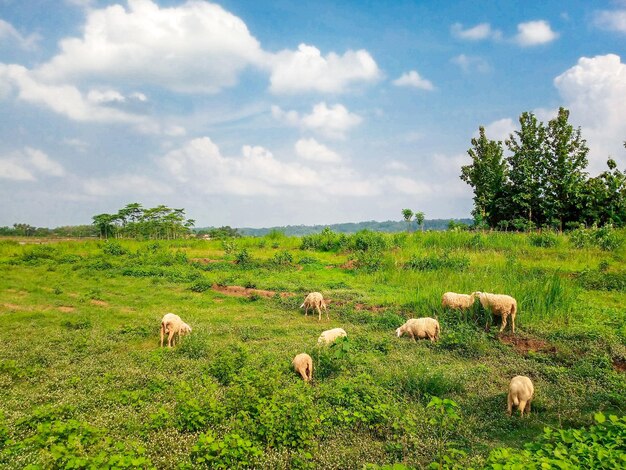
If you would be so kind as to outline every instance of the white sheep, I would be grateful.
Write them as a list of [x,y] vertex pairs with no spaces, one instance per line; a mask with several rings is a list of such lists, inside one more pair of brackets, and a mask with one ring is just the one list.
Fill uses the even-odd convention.
[[317,292],[310,292],[306,297],[300,308],[305,308],[305,315],[307,317],[309,308],[318,310],[318,321],[321,321],[321,308],[323,308],[326,313],[327,319],[329,318],[325,302],[321,293]]
[[313,374],[313,364],[312,359],[307,353],[302,353],[295,356],[292,362],[295,371],[301,375],[304,381],[308,381],[312,380]]
[[337,338],[342,337],[347,337],[347,334],[344,329],[340,328],[335,328],[333,329],[324,331],[320,335],[318,339],[318,344],[328,344],[334,342]]
[[168,332],[168,347],[172,347],[175,343],[174,334],[178,335],[178,339],[185,334],[191,333],[192,329],[187,323],[183,322],[179,316],[172,313],[166,313],[161,322],[160,334],[161,346],[163,348],[164,335]]
[[414,342],[416,342],[416,337],[421,339],[424,338],[428,338],[432,341],[439,340],[440,328],[439,322],[435,319],[428,317],[415,319],[410,319],[403,325],[396,330],[397,337],[401,337],[406,332]]
[[515,319],[517,311],[517,301],[511,296],[500,294],[495,294],[480,292],[475,292],[471,295],[479,297],[482,306],[493,314],[502,317],[502,324],[500,330],[501,333],[505,328],[507,324],[507,320],[510,314],[511,320],[511,330],[514,335],[515,331]]
[[508,409],[507,409],[509,417],[512,413],[512,409],[513,405],[517,406],[520,412],[520,416],[523,417],[525,411],[527,415],[530,414],[531,408],[531,403],[534,392],[534,387],[532,381],[527,377],[518,375],[513,378],[509,384],[508,403]]
[[475,298],[473,294],[468,295],[466,294],[459,294],[452,292],[445,292],[442,297],[442,306],[445,308],[449,308],[459,310],[471,309],[474,304]]

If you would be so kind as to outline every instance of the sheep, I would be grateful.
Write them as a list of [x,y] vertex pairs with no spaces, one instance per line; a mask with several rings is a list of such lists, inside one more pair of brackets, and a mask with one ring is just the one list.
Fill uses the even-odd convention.
[[177,334],[179,339],[183,335],[191,333],[192,329],[187,323],[183,322],[179,316],[172,313],[166,313],[161,321],[160,336],[160,344],[163,348],[164,335],[168,332],[168,347],[175,345],[175,340],[174,335]]
[[442,297],[442,307],[447,308],[462,310],[469,309],[474,305],[475,297],[473,294],[468,295],[466,294],[459,294],[451,292],[445,292]]
[[334,342],[337,338],[342,337],[347,337],[347,333],[341,328],[336,328],[324,331],[320,335],[318,339],[318,344],[323,344],[321,343],[328,344]]
[[517,311],[517,301],[512,297],[507,295],[486,293],[482,292],[475,292],[470,295],[479,297],[482,306],[493,314],[502,317],[502,324],[500,329],[500,333],[505,329],[509,315],[511,316],[511,330],[512,334],[515,334],[515,319]]
[[439,322],[435,319],[428,317],[415,319],[410,319],[402,326],[396,329],[396,333],[397,337],[401,337],[405,332],[411,337],[414,342],[416,342],[416,338],[428,338],[432,341],[439,340],[440,328]]
[[509,384],[508,403],[507,411],[509,416],[512,414],[512,409],[513,405],[517,406],[520,412],[520,416],[523,417],[525,410],[527,415],[530,414],[531,408],[531,403],[534,392],[534,387],[532,381],[527,377],[518,375],[513,378]]
[[292,362],[295,371],[301,375],[305,382],[312,380],[313,374],[313,364],[312,359],[307,353],[302,353],[295,356]]
[[306,297],[300,308],[305,308],[305,316],[307,316],[309,308],[318,310],[318,321],[321,321],[321,311],[320,307],[322,307],[326,313],[327,319],[329,318],[325,302],[321,293],[317,292],[310,292]]

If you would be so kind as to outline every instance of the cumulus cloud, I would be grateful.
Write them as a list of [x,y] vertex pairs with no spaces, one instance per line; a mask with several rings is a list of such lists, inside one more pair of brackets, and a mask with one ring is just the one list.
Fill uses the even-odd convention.
[[46,81],[71,82],[94,78],[133,84],[149,84],[180,92],[194,92],[213,93],[235,84],[239,73],[249,64],[258,63],[263,55],[258,42],[249,32],[244,22],[218,5],[199,1],[191,1],[176,7],[161,8],[151,0],[129,0],[127,9],[120,5],[114,5],[101,9],[88,10],[82,38],[66,38],[60,42],[60,53],[35,71],[38,77]]
[[551,42],[559,37],[558,33],[552,31],[550,24],[544,20],[538,20],[517,24],[518,33],[515,37],[515,41],[520,45],[525,47],[545,44]]
[[162,182],[153,179],[146,176],[133,174],[124,174],[101,178],[88,178],[82,182],[83,191],[88,195],[102,197],[113,196],[121,194],[136,195],[163,195],[172,193],[171,188]]
[[473,56],[469,56],[464,54],[459,54],[461,55],[456,56],[451,59],[451,62],[456,65],[459,66],[464,73],[469,73],[475,71],[482,73],[486,73],[490,72],[491,68],[488,62],[484,59],[480,57]]
[[408,166],[404,163],[397,160],[391,160],[385,164],[385,168],[391,170],[395,172],[403,172],[408,170]]
[[[504,141],[509,138],[510,134],[516,130],[517,126],[515,122],[510,118],[504,118],[495,121],[485,126],[485,134],[488,139],[493,140],[505,142]],[[478,132],[474,133],[474,137],[478,137]]]
[[583,135],[588,141],[590,148],[590,170],[597,171],[605,169],[606,160],[611,155],[623,168],[626,164],[626,159],[622,145],[626,135],[626,65],[617,54],[608,54],[591,58],[581,57],[576,64],[554,79],[554,83],[564,101],[565,107],[571,111],[570,122],[582,127]]
[[621,33],[626,34],[626,8],[621,10],[615,10],[611,11],[607,10],[599,11],[595,12],[593,23],[598,28]]
[[311,138],[308,139],[301,139],[296,142],[295,147],[296,154],[305,160],[321,162],[334,163],[341,161],[341,156],[324,145]]
[[397,79],[393,81],[393,84],[397,86],[407,86],[430,91],[434,89],[433,84],[428,80],[421,77],[417,71],[413,70],[403,74]]
[[310,114],[302,115],[295,111],[285,111],[277,106],[272,106],[272,114],[276,119],[281,121],[290,126],[296,126],[306,130],[310,130],[330,138],[344,138],[347,132],[362,122],[362,118],[358,115],[350,112],[345,106],[338,104],[329,107],[324,101],[315,105]]
[[18,31],[8,22],[0,18],[0,43],[5,41],[15,44],[22,49],[26,50],[35,48],[42,37],[37,34],[32,34],[25,36]]
[[65,176],[66,172],[62,165],[52,159],[46,154],[40,150],[29,147],[25,147],[23,150],[15,152],[3,158],[0,158],[0,178],[22,181],[35,181],[38,179],[36,175],[45,177],[48,176],[58,177]]
[[380,79],[381,73],[375,61],[367,51],[363,50],[354,51],[350,49],[341,56],[332,52],[323,57],[320,50],[313,46],[300,44],[297,51],[286,50],[278,53],[270,59],[271,74],[270,79],[270,90],[274,93],[321,92],[338,93],[344,91],[352,84],[356,82],[371,82]]
[[451,26],[451,32],[453,36],[465,40],[478,41],[488,39],[492,39],[496,40],[500,39],[502,35],[501,31],[492,29],[490,23],[481,23],[473,27],[464,29],[462,23],[456,23]]

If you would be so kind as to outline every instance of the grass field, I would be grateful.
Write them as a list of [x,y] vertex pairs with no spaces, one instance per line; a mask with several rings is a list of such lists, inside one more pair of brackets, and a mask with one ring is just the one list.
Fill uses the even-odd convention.
[[[262,238],[246,238],[229,241],[64,241],[36,244],[0,239],[0,465],[4,468],[170,468],[207,466],[211,468],[350,468],[397,463],[422,469],[446,454],[461,468],[483,468],[493,448],[518,447],[540,435],[545,426],[566,428],[590,425],[596,412],[626,415],[626,245],[624,232],[616,232],[611,244],[598,246],[564,235],[450,232],[385,235],[367,233],[345,237],[327,233],[302,240],[272,233]],[[441,294],[446,291],[469,293],[476,290],[511,294],[518,300],[517,335],[498,335],[499,322],[477,307],[465,316],[441,309]],[[508,380],[519,374],[530,376],[536,388],[531,417],[506,416]],[[436,316],[442,325],[441,341],[413,343],[393,333],[409,317]],[[194,328],[174,349],[159,348],[159,322],[165,312],[175,312]],[[305,315],[298,307],[309,291],[321,291],[328,300],[330,320]],[[314,383],[307,385],[291,370],[291,359],[299,352],[308,352],[315,362]],[[329,348],[316,347],[320,331],[340,326],[348,332],[348,340]],[[458,418],[441,407],[427,407],[432,396],[455,401]],[[253,288],[236,297],[224,286]],[[487,319],[497,324],[484,331]]]

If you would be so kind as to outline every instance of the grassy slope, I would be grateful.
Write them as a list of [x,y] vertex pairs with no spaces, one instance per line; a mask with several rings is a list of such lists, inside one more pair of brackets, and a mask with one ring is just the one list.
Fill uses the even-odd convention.
[[[492,446],[516,446],[540,433],[545,425],[573,426],[588,423],[593,411],[604,410],[625,414],[625,374],[613,371],[611,360],[626,358],[626,292],[582,290],[573,274],[607,261],[606,272],[626,275],[620,268],[626,257],[626,247],[610,253],[594,249],[573,250],[563,236],[553,248],[533,247],[527,236],[511,234],[418,233],[409,237],[395,236],[396,247],[385,252],[382,270],[373,273],[339,268],[351,254],[301,251],[299,239],[282,237],[237,240],[235,251],[226,255],[220,242],[190,241],[160,243],[121,241],[127,255],[103,254],[101,242],[66,242],[32,247],[0,241],[0,372],[1,402],[10,435],[18,441],[33,435],[36,411],[45,405],[72,405],[67,415],[102,429],[115,441],[143,443],[152,462],[160,468],[172,468],[187,460],[200,431],[188,432],[181,404],[198,397],[212,398],[226,413],[204,425],[219,434],[248,431],[264,452],[259,465],[273,467],[295,465],[288,448],[257,434],[260,407],[245,414],[246,404],[263,396],[277,401],[276,421],[295,396],[312,401],[304,409],[315,417],[314,439],[312,465],[325,468],[360,468],[365,462],[402,462],[421,467],[434,459],[433,432],[425,405],[430,394],[451,398],[460,403],[462,419],[453,436],[456,445],[469,453],[466,463],[479,464]],[[494,327],[489,335],[439,308],[442,292],[501,291],[515,296],[520,304],[517,336],[545,341],[545,350],[522,353],[498,341]],[[535,413],[527,421],[505,416],[507,382],[516,374],[530,375],[536,384]],[[437,346],[394,338],[394,329],[404,317],[437,316],[443,325],[443,338]],[[209,290],[194,293],[189,287],[213,282],[297,293],[293,298],[252,300],[225,296]],[[158,349],[158,330],[160,317],[172,310],[195,328],[174,351]],[[347,330],[352,348],[344,358],[334,359],[314,346],[321,330],[339,326]],[[331,299],[347,303],[330,307],[331,320],[319,324],[316,317],[305,318],[297,308],[306,291],[318,290]],[[468,269],[405,270],[400,267],[414,256],[445,254],[469,260]],[[289,370],[292,356],[305,350],[318,364],[316,383],[308,388]],[[222,378],[218,369],[235,344],[245,356],[245,372],[253,383]],[[38,461],[52,467],[49,453],[27,446],[0,459],[9,469]],[[256,264],[247,268],[225,263],[192,264],[189,258],[231,260],[244,247]],[[297,266],[276,267],[266,262],[282,250],[288,250]],[[335,417],[344,411],[364,413],[367,417],[344,423]],[[361,310],[357,305],[386,307],[384,311]],[[372,410],[367,403],[383,403],[389,408]],[[153,416],[159,412],[168,418],[162,424]],[[169,255],[183,251],[188,259]],[[180,383],[188,383],[192,391],[185,392]],[[298,260],[312,258],[299,267]],[[357,403],[350,397],[364,395]]]

